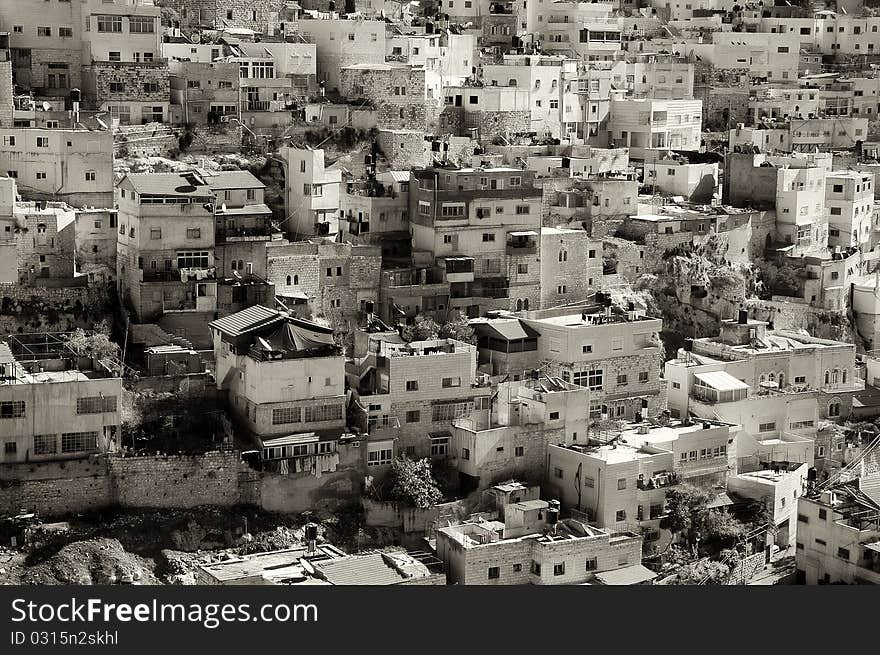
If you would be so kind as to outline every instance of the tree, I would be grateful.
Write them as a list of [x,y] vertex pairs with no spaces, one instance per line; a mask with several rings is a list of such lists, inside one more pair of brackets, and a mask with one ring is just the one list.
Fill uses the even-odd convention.
[[413,460],[404,456],[393,461],[386,483],[389,489],[389,499],[422,509],[429,508],[441,501],[443,496],[433,475],[431,461],[427,458],[419,460]]
[[119,358],[119,346],[109,338],[109,327],[103,322],[98,324],[93,332],[87,332],[80,327],[64,337],[65,343],[77,356],[95,359]]
[[457,319],[446,323],[439,328],[439,337],[444,338],[449,338],[454,339],[468,343],[474,343],[474,330],[466,319],[460,317]]
[[717,550],[738,540],[746,534],[746,526],[724,510],[710,509],[707,504],[715,497],[712,492],[685,483],[667,492],[667,508],[668,512],[667,525],[672,532],[683,536],[688,545],[695,546],[699,542],[713,550]]
[[437,338],[439,333],[440,327],[432,318],[420,315],[416,317],[414,324],[405,326],[403,330],[402,336],[407,342],[431,340]]

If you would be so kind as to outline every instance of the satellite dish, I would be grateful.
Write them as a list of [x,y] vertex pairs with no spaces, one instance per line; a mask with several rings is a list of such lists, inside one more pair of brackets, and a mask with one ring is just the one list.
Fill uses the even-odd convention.
[[175,192],[180,193],[191,193],[196,191],[196,187],[189,185],[183,185],[175,188]]
[[305,558],[300,558],[299,562],[302,567],[304,571],[310,575],[314,575],[316,572],[314,566]]

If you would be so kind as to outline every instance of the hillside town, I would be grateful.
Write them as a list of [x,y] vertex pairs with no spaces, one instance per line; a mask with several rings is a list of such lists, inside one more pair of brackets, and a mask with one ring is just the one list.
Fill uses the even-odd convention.
[[0,584],[421,585],[803,585],[880,584],[880,179],[880,1],[591,0],[0,0]]

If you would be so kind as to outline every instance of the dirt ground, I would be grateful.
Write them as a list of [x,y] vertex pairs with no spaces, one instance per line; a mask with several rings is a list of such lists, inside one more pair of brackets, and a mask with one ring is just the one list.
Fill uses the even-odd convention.
[[64,585],[69,584],[194,584],[194,572],[199,565],[242,554],[289,548],[304,543],[304,525],[311,521],[318,523],[319,541],[326,541],[350,552],[399,543],[399,536],[388,530],[365,528],[360,506],[344,507],[333,513],[290,515],[269,513],[249,506],[231,508],[203,507],[188,509],[134,510],[115,510],[65,517],[71,529],[30,552],[0,546],[0,584]]

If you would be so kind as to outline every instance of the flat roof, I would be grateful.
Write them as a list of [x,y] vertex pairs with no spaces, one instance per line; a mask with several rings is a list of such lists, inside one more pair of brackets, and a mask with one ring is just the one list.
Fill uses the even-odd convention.
[[608,585],[634,585],[650,581],[656,578],[656,574],[640,564],[636,564],[611,571],[607,571],[596,575],[596,579],[603,584]]

